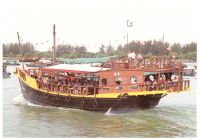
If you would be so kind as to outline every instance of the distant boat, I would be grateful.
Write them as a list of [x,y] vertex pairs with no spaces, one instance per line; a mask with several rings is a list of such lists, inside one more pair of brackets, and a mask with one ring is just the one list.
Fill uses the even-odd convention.
[[190,66],[186,66],[188,67],[183,68],[183,75],[188,76],[195,76],[196,74],[196,67],[194,66],[195,67]]
[[32,68],[39,68],[46,67],[52,65],[51,63],[47,63],[37,62],[30,62],[32,63],[28,63],[24,64],[27,66],[25,67]]
[[19,58],[19,62],[22,62],[23,59],[23,63],[24,62],[35,62],[40,60],[40,58],[38,57],[26,57],[22,58],[24,59]]
[[4,78],[9,78],[11,74],[12,73],[7,72],[7,66],[4,62],[3,64],[3,78],[6,79]]
[[9,60],[5,60],[7,61],[5,62],[7,66],[11,65],[15,66],[20,65],[19,61],[14,59],[7,59]]
[[47,59],[40,59],[38,62],[49,65],[52,65],[52,61]]

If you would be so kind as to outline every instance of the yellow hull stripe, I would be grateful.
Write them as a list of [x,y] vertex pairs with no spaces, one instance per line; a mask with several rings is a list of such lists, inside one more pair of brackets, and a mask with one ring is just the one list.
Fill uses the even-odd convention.
[[[69,95],[73,97],[81,97],[94,98],[95,96],[95,95],[79,95],[67,93],[55,92],[45,90],[41,89],[38,88],[36,80],[30,76],[26,74],[26,81],[21,78],[19,74],[19,71],[17,75],[19,79],[23,81],[26,85],[36,90],[37,90],[48,93],[49,94],[56,95],[69,96]],[[169,94],[180,93],[178,92],[170,92],[166,90],[161,90],[157,91],[140,91],[128,92],[126,93],[130,96],[150,95],[163,94]],[[123,93],[115,92],[111,92],[113,93],[108,93],[96,94],[96,99],[97,98],[116,98]],[[186,89],[186,90],[183,91],[188,91],[191,89],[189,88]]]

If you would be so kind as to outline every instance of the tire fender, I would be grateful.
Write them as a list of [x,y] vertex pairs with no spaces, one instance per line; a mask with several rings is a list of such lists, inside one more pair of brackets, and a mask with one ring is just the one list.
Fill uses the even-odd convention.
[[123,100],[123,96],[121,95],[120,94],[117,98],[117,100],[121,102]]
[[126,101],[129,97],[130,96],[126,93],[125,94],[124,92],[123,97]]

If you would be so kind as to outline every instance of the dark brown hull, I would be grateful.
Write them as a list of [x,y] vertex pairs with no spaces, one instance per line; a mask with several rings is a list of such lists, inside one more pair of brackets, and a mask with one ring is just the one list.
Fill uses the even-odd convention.
[[162,96],[162,94],[141,96],[129,96],[128,99],[123,99],[119,101],[118,99],[114,98],[96,98],[76,97],[70,96],[70,98],[65,96],[58,95],[54,95],[39,91],[32,88],[28,86],[22,81],[19,78],[20,84],[24,98],[35,104],[43,105],[48,106],[52,106],[63,107],[80,109],[94,111],[105,111],[112,107],[112,109],[129,108],[136,108],[143,109],[155,107],[159,102]]

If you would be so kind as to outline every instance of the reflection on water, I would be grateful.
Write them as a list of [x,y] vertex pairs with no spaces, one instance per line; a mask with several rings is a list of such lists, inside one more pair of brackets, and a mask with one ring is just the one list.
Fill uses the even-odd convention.
[[[157,107],[145,110],[129,110],[125,109],[118,111],[114,111],[111,109],[104,113],[93,112],[66,108],[35,105],[24,99],[21,93],[17,78],[12,75],[10,79],[3,79],[3,136],[6,137],[196,137],[196,89],[196,80],[193,76],[188,78],[192,79],[192,91],[181,94],[168,95],[162,99]],[[12,71],[15,67],[7,67]]]

